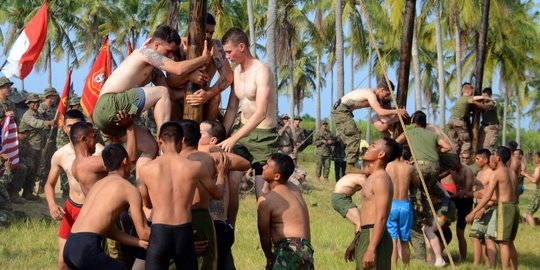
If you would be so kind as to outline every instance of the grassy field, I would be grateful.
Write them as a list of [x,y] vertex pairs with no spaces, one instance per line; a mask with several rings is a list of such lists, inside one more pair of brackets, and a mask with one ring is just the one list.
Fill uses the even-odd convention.
[[[42,203],[31,208],[33,217],[25,221],[19,221],[7,228],[0,228],[0,269],[55,269],[56,264],[58,223],[50,221],[44,217],[48,215],[47,207]],[[315,263],[316,269],[354,269],[355,265],[351,263],[346,263],[343,259],[343,252],[353,236],[353,227],[336,212],[332,208],[330,204],[330,195],[333,189],[333,182],[328,183],[314,181],[310,177],[311,192],[303,195],[309,207],[311,221],[312,241],[315,252]],[[265,262],[264,254],[260,248],[256,222],[256,207],[254,195],[247,195],[241,199],[240,208],[236,231],[236,241],[233,247],[235,262],[238,269],[263,269]],[[519,265],[521,269],[540,269],[540,255],[538,255],[540,232],[523,223],[519,227],[516,243],[519,256]],[[521,198],[520,208],[523,214],[532,195],[534,186],[528,184],[525,193]],[[433,269],[429,265],[413,260],[409,269]],[[308,170],[308,177],[314,175],[314,163],[301,162],[300,166]],[[457,241],[455,237],[450,244],[450,249],[453,255],[458,254]],[[469,263],[464,263],[456,266],[460,269],[485,269],[481,267],[475,267]],[[469,240],[469,261],[472,256],[472,248]],[[329,179],[334,179],[332,172]]]

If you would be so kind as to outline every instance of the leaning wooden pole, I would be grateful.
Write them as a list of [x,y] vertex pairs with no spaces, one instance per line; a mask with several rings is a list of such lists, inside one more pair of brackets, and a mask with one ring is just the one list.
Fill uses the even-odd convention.
[[[187,59],[193,59],[202,55],[205,37],[206,35],[206,24],[207,0],[189,0],[189,7],[188,30],[188,36]],[[190,119],[199,122],[203,121],[203,114],[202,110],[203,106],[190,106],[184,99],[184,119]],[[192,94],[199,89],[203,89],[204,85],[197,85],[190,82],[186,88],[184,98],[189,94]]]
[[[482,0],[482,21],[478,45],[478,49],[475,68],[476,72],[475,77],[474,91],[474,95],[481,95],[483,78],[484,66],[486,53],[487,35],[489,19],[490,0]],[[473,155],[477,152],[478,148],[480,113],[475,111],[474,112],[473,116],[472,131],[472,151],[471,155]]]
[[[398,108],[406,107],[407,103],[407,98],[409,78],[411,61],[412,45],[414,29],[416,0],[407,0],[405,6],[403,18],[403,22],[401,42],[399,67],[398,76],[397,104]],[[393,133],[395,138],[402,133],[401,127],[397,125]]]

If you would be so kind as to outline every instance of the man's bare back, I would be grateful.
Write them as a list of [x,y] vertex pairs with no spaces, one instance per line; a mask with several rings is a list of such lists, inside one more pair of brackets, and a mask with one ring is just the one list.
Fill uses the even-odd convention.
[[80,186],[82,192],[87,195],[97,181],[107,176],[107,171],[103,162],[101,156],[93,156],[81,157],[83,156],[74,159],[72,165],[71,170],[74,177],[78,182]]
[[351,196],[358,191],[362,189],[362,187],[365,183],[367,177],[363,174],[347,174],[342,177],[336,184],[334,189],[334,193],[343,194],[350,196]]
[[393,200],[408,201],[409,199],[409,189],[411,184],[417,187],[419,186],[419,180],[417,176],[413,166],[404,161],[400,160],[395,160],[387,165],[386,170],[393,184]]

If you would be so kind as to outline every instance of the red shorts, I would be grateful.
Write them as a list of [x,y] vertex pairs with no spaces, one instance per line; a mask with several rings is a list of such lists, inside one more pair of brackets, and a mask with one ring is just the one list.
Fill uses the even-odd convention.
[[83,204],[78,204],[74,202],[68,197],[66,201],[64,210],[65,212],[64,216],[61,222],[59,231],[58,236],[63,239],[67,239],[71,231],[72,227],[80,212],[82,205]]

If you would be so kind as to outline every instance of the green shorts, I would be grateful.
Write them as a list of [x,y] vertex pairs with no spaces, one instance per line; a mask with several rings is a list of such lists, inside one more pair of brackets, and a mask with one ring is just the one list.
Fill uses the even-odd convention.
[[279,270],[284,269],[296,269],[309,270],[314,269],[314,260],[313,255],[314,251],[309,241],[305,239],[299,238],[287,238],[280,241],[274,245],[274,253],[276,257],[274,265],[272,269]]
[[[391,269],[391,257],[393,249],[393,244],[392,239],[390,235],[386,229],[385,229],[381,240],[379,244],[376,249],[376,256],[375,265],[372,269],[382,270]],[[369,245],[373,228],[374,225],[363,225],[361,235],[358,239],[356,243],[355,255],[356,267],[357,270],[362,270],[362,260],[365,253]]]
[[343,217],[345,218],[347,213],[349,209],[357,207],[353,202],[352,200],[352,196],[351,196],[344,194],[336,193],[332,193],[331,198],[331,202],[334,209],[336,211]]
[[519,208],[517,203],[513,202],[498,202],[497,206],[493,213],[492,217],[488,225],[487,235],[492,239],[496,241],[513,241],[516,236],[519,224],[520,214]]
[[214,223],[208,209],[192,209],[192,226],[196,233],[194,236],[194,241],[201,241],[208,240],[208,245],[207,250],[202,254],[197,256],[198,263],[199,269],[204,270],[210,269],[211,270],[215,270],[217,267],[217,249],[216,234],[215,230]]
[[119,93],[110,93],[100,96],[94,109],[93,116],[93,121],[96,127],[108,136],[121,136],[125,134],[125,128],[118,128],[115,123],[118,121],[116,114],[120,111],[124,111],[129,114],[133,114],[140,115],[144,106],[145,100],[144,91],[140,88],[132,88],[125,92]]
[[488,225],[493,215],[495,208],[491,207],[486,210],[485,211],[481,218],[478,219],[474,219],[473,223],[471,227],[471,231],[469,235],[469,237],[478,238],[476,239],[484,240],[486,236],[488,228]]
[[540,206],[540,189],[536,189],[536,190],[532,198],[531,199],[529,204],[527,208],[527,214],[533,215],[531,214],[533,214],[537,211]]
[[[279,135],[276,128],[266,129],[259,129],[255,129],[245,137],[241,138],[233,147],[232,152],[241,156],[253,163],[259,162],[260,163],[266,162],[269,157],[273,154],[278,152],[279,142]],[[237,125],[233,127],[232,135],[243,126],[241,125]]]

